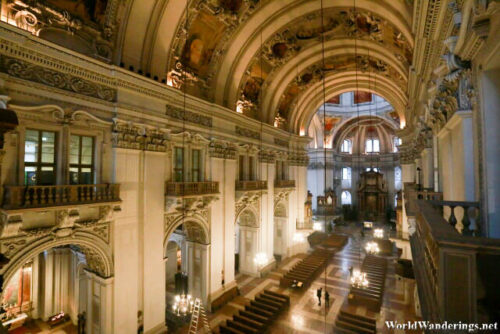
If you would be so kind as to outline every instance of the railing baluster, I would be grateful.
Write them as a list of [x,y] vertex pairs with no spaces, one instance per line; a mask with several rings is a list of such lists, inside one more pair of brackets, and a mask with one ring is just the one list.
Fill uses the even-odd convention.
[[470,224],[471,224],[468,211],[469,210],[469,206],[464,205],[463,207],[464,213],[462,220],[463,230],[462,229],[462,234],[467,235],[472,235],[472,230],[470,230]]
[[457,224],[457,220],[454,212],[455,206],[450,205],[451,212],[450,216],[448,220],[449,224],[455,228],[456,224]]

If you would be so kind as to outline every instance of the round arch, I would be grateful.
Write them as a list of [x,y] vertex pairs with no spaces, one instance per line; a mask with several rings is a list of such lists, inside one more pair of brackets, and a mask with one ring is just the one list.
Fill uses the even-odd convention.
[[[228,47],[214,82],[215,87],[222,87],[216,91],[215,101],[220,104],[236,95],[236,91],[249,63],[260,47],[260,30],[256,31],[255,27],[262,27],[262,39],[267,40],[278,30],[282,28],[292,21],[298,18],[320,10],[320,3],[301,2],[282,0],[269,2],[251,17],[243,28],[239,30]],[[392,1],[380,1],[360,0],[357,4],[358,9],[377,13],[385,18],[401,31],[413,47],[413,40],[409,23],[411,14],[403,3],[399,3]],[[343,7],[352,8],[352,0],[339,0],[326,3],[325,9]],[[240,41],[247,41],[243,46]]]
[[195,215],[187,217],[181,216],[177,217],[171,222],[168,225],[163,242],[165,255],[166,257],[167,246],[170,238],[179,225],[184,225],[186,232],[186,238],[197,243],[206,244],[210,243],[209,235],[210,236],[208,224],[204,218],[197,214],[193,214]]
[[[250,206],[243,208],[237,215],[235,220],[235,224],[238,224],[246,226],[259,227],[259,223],[258,218],[259,216],[256,211],[254,207]],[[241,220],[244,220],[243,225],[241,221]]]
[[47,236],[36,240],[30,243],[19,251],[11,258],[9,263],[0,271],[4,278],[3,287],[4,289],[16,271],[29,260],[46,250],[60,246],[75,245],[84,248],[83,253],[86,255],[87,265],[89,265],[89,256],[95,261],[94,266],[90,265],[90,271],[99,271],[95,273],[104,278],[112,277],[114,273],[113,259],[110,247],[100,238],[88,232],[79,231],[70,236],[55,238],[52,236]]
[[[263,103],[262,110],[270,112],[267,116],[263,115],[267,122],[272,122],[274,118],[274,112],[276,111],[281,98],[290,83],[296,79],[297,73],[297,68],[303,70],[314,65],[320,65],[322,60],[322,50],[321,45],[315,45],[301,52],[280,68],[266,87],[266,92]],[[398,73],[406,82],[407,79],[407,70],[397,58],[386,50],[379,44],[373,41],[369,41],[361,40],[356,42],[351,39],[335,39],[325,43],[325,61],[345,56],[365,56],[385,62],[388,66]]]
[[[382,76],[372,74],[370,79],[367,73],[353,72],[345,72],[327,77],[326,82],[327,89],[326,92],[326,100],[343,93],[355,90],[361,90],[370,92],[379,95],[388,101],[399,115],[402,126],[405,122],[405,117],[404,113],[407,97],[395,83]],[[323,103],[323,96],[321,87],[322,83],[319,82],[306,90],[301,96],[295,109],[289,117],[289,130],[298,133],[302,130],[307,129],[312,118]],[[377,86],[375,90],[372,81],[374,76],[377,76]]]

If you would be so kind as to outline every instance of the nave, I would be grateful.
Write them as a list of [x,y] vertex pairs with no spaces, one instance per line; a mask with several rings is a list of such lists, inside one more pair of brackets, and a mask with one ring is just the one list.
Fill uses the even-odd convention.
[[[364,303],[348,302],[348,296],[351,288],[349,267],[359,268],[366,257],[365,244],[372,239],[371,233],[367,232],[361,237],[361,225],[352,222],[345,226],[338,226],[334,228],[334,234],[343,234],[348,236],[348,242],[343,248],[338,248],[330,258],[325,269],[318,274],[307,289],[280,288],[280,279],[291,269],[308,256],[304,253],[298,254],[281,262],[277,268],[261,278],[240,274],[236,278],[240,294],[215,313],[207,313],[208,321],[213,332],[218,333],[221,325],[225,325],[226,321],[245,308],[255,296],[266,290],[270,290],[290,297],[290,307],[284,312],[266,329],[266,333],[353,333],[343,332],[335,326],[337,317],[342,312],[376,320],[376,333],[397,333],[384,326],[384,321],[405,321],[422,320],[414,312],[413,282],[396,275],[396,261],[398,257],[395,252],[389,256],[379,256],[387,260],[387,274],[385,278],[384,291],[379,313],[371,310]],[[324,292],[325,286],[330,295],[329,306],[325,308]],[[324,289],[320,307],[316,293],[319,288]],[[189,333],[188,325],[176,330],[176,333]],[[407,333],[420,333],[418,330]]]

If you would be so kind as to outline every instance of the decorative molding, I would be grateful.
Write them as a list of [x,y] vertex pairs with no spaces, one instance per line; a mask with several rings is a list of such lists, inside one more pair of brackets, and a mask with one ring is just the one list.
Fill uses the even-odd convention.
[[120,148],[140,150],[160,152],[164,152],[167,150],[168,136],[168,132],[164,130],[157,128],[148,127],[130,122],[121,121],[115,118],[113,121],[112,139],[113,147]]
[[[74,17],[70,12],[46,4],[42,1],[26,0],[7,0],[6,10],[7,10],[6,16],[14,19],[13,23],[19,28],[27,31],[36,36],[43,36],[44,31],[57,32],[63,37],[70,34],[74,40],[74,44],[78,44],[82,52],[86,51],[86,55],[108,62],[113,58],[114,41],[116,33],[116,18],[117,8],[120,0],[109,0],[107,6],[105,14],[105,19],[99,23]],[[71,46],[64,43],[64,37],[59,44],[63,46],[71,48]]]
[[248,138],[260,140],[261,139],[261,135],[259,132],[251,130],[247,128],[243,128],[237,125],[235,127],[235,133],[238,135],[240,135]]
[[110,102],[116,102],[117,94],[117,90],[75,76],[36,65],[29,62],[0,54],[0,72],[8,74],[14,77],[42,84],[67,91],[91,97]]
[[236,156],[237,148],[235,144],[225,141],[222,140],[212,139],[209,146],[209,156],[215,158],[227,159],[234,160],[236,159]]
[[289,147],[289,143],[288,141],[277,138],[274,138],[274,143],[279,146],[285,147]]
[[179,120],[184,121],[211,128],[213,122],[212,117],[200,115],[200,114],[189,111],[177,107],[169,106],[171,105],[166,105],[165,115]]

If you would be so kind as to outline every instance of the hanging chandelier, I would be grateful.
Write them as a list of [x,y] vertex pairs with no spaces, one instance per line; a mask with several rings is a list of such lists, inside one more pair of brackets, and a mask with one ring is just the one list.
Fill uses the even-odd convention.
[[365,249],[368,254],[378,254],[380,251],[378,244],[375,242],[369,242],[365,245]]
[[191,295],[182,294],[180,295],[176,295],[175,298],[175,302],[173,306],[173,310],[176,315],[179,316],[185,316],[191,313],[192,313],[193,309],[194,302]]
[[375,229],[373,235],[375,238],[382,239],[384,236],[384,230],[380,228],[379,229]]
[[367,274],[358,270],[355,270],[352,275],[351,280],[351,286],[355,287],[356,288],[364,288],[368,287],[369,283],[369,282],[366,277],[368,275]]

